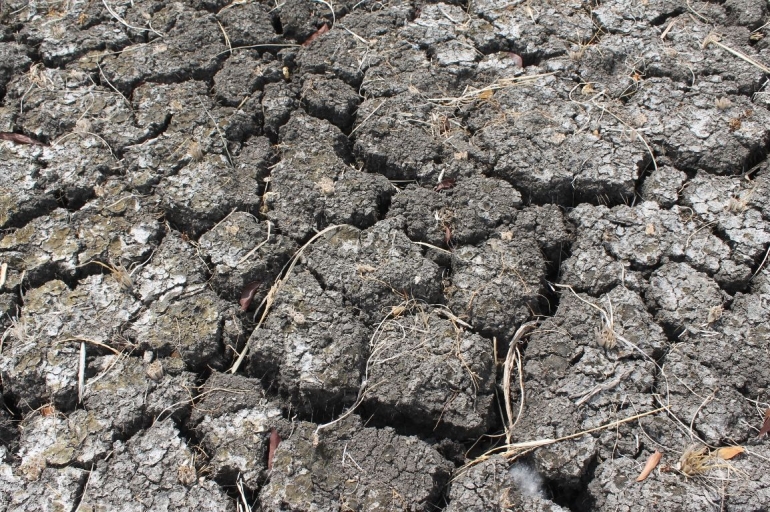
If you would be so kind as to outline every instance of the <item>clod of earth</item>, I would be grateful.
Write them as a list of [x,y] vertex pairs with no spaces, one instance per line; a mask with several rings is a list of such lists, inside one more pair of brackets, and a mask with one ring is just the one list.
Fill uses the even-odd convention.
[[0,510],[410,511],[471,510],[628,511],[642,509],[736,512],[765,509],[770,501],[770,265],[770,88],[770,9],[766,0],[553,2],[357,0],[56,2],[0,1]]

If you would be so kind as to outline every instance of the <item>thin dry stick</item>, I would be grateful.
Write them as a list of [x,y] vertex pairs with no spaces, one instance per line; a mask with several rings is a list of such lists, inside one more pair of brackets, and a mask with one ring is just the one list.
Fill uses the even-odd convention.
[[236,266],[240,266],[244,262],[250,258],[254,254],[263,246],[270,240],[272,223],[271,221],[267,221],[267,238],[255,247],[248,253],[241,258],[237,263]]
[[229,151],[228,142],[221,131],[218,123],[206,108],[203,102],[199,96],[198,100],[202,108],[209,118],[213,123],[216,130],[223,144],[223,147],[227,155],[229,165],[234,167],[234,161]]
[[[768,256],[770,256],[770,246],[769,246],[762,261],[752,276],[751,280],[752,279],[757,276],[762,269],[766,263],[768,259]],[[0,283],[0,286],[2,286],[2,283]]]
[[102,0],[103,5],[104,5],[108,12],[116,21],[130,29],[140,32],[151,31],[163,39],[164,35],[158,32],[150,26],[146,28],[137,27],[129,24],[113,10],[111,6],[105,1],[107,0]]
[[459,469],[458,473],[488,459],[493,455],[502,452],[503,457],[514,460],[524,452],[544,446],[555,444],[561,442],[579,438],[592,433],[617,427],[617,426],[665,411],[667,407],[662,407],[608,423],[600,426],[555,439],[543,439],[525,442],[502,445],[491,450],[463,466]]
[[719,41],[719,37],[716,34],[710,33],[703,42],[702,46],[703,50],[711,44],[715,44],[735,56],[756,67],[765,73],[770,75],[770,68],[767,67],[754,60],[740,51],[733,49],[724,44]]
[[85,385],[85,376],[86,354],[86,347],[85,342],[81,342],[80,349],[79,365],[78,374],[78,403],[82,403],[84,393]]
[[540,74],[514,77],[499,79],[487,86],[479,89],[467,87],[461,96],[455,97],[428,98],[427,101],[444,105],[449,106],[470,102],[475,100],[485,93],[507,88],[528,82],[534,81],[540,78],[553,75],[555,73],[544,73]]
[[233,48],[229,37],[221,23],[217,20],[220,29],[223,34],[225,41],[226,45],[229,49],[229,53],[232,55],[233,51]]
[[[345,227],[353,227],[346,224],[331,225],[315,235],[297,251],[290,261],[284,277],[276,280],[265,298],[261,303],[258,309],[264,307],[263,312],[257,325],[254,330],[255,333],[260,329],[265,320],[278,292],[288,281],[297,262],[307,247],[321,237],[332,231]],[[228,372],[235,374],[242,363],[249,349],[249,342],[246,346]]]
[[4,286],[6,282],[7,278],[8,264],[4,262],[0,265],[0,288]]
[[384,100],[357,126],[355,127],[348,136],[348,138],[352,137],[353,134],[371,118],[386,102],[388,100]]
[[[510,342],[508,353],[505,362],[503,378],[503,388],[505,400],[505,405],[507,417],[506,436],[506,443],[510,445],[513,431],[522,414],[525,403],[525,395],[521,354],[518,347],[518,344],[522,337],[536,327],[538,321],[531,321],[521,325],[517,330],[513,338]],[[511,386],[511,376],[514,363],[516,364],[518,371],[519,377],[520,399],[519,410],[515,420],[513,418],[513,414],[511,396],[510,390]]]
[[68,342],[83,342],[87,343],[104,348],[112,352],[117,355],[121,355],[121,352],[114,348],[101,342],[82,337],[75,337],[71,338],[64,339],[59,341],[63,343]]

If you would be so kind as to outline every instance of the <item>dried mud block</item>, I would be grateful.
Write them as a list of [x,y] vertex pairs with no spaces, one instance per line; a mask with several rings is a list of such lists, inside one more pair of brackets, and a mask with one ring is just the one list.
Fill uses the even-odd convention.
[[116,55],[108,55],[104,57],[102,66],[105,77],[125,95],[129,95],[134,87],[141,82],[179,82],[191,79],[204,79],[212,76],[226,57],[228,49],[223,40],[222,33],[213,15],[198,13],[180,3],[173,3],[151,16],[149,23],[163,34],[163,38],[155,39],[146,45],[133,47]]
[[753,266],[762,259],[770,243],[770,206],[765,199],[770,191],[770,173],[766,167],[751,181],[738,177],[715,176],[704,173],[698,173],[683,190],[683,203],[692,208],[699,217],[720,232],[733,249],[735,262]]
[[372,339],[371,354],[366,363],[366,383],[363,405],[365,411],[381,423],[406,426],[457,439],[475,438],[487,431],[490,426],[494,393],[494,357],[492,343],[477,334],[467,332],[454,323],[439,316],[441,310],[424,310],[418,305],[404,307],[379,327]]
[[673,260],[683,260],[695,269],[708,274],[722,284],[735,286],[746,283],[752,274],[750,268],[735,257],[734,250],[694,217],[691,209],[674,206],[669,210],[660,209],[657,203],[644,202],[634,207],[623,205],[608,209],[602,206],[580,205],[571,212],[569,217],[577,226],[575,243],[572,247],[573,256],[562,263],[562,278],[564,283],[593,294],[602,293],[621,282],[627,269],[650,270],[665,262]]
[[197,473],[195,453],[188,447],[170,421],[163,421],[125,441],[116,441],[113,456],[97,466],[90,475],[88,491],[83,497],[79,508],[83,510],[122,510],[126,511],[163,510],[192,511],[215,511],[234,510],[234,506],[220,488],[213,482]]
[[[89,74],[78,70],[49,68],[33,65],[27,74],[17,76],[8,85],[6,100],[19,109],[18,124],[24,127],[25,132],[44,142],[57,142],[55,146],[47,147],[49,151],[63,153],[53,163],[82,165],[80,156],[61,162],[62,158],[72,152],[72,147],[82,146],[100,150],[98,154],[107,154],[103,159],[112,158],[109,151],[120,151],[124,146],[135,143],[151,135],[149,131],[134,125],[132,109],[125,98],[109,87],[96,85]],[[61,146],[66,146],[70,151],[62,151]],[[105,141],[110,146],[105,148]]]
[[591,10],[592,14],[610,34],[633,34],[639,36],[638,32],[648,31],[650,25],[658,25],[661,20],[666,20],[685,12],[688,8],[676,0],[652,0],[643,6],[633,3],[633,0],[610,0]]
[[106,50],[112,52],[119,51],[131,43],[127,33],[119,23],[104,22],[91,26],[84,26],[78,19],[81,14],[73,10],[68,9],[64,16],[52,21],[46,16],[41,16],[28,22],[20,32],[21,36],[26,43],[38,48],[44,64],[50,67],[61,67],[90,52]]
[[235,485],[239,477],[245,487],[253,491],[258,489],[262,479],[262,473],[267,470],[268,444],[272,429],[282,423],[281,410],[277,403],[271,402],[264,398],[264,392],[259,380],[246,378],[241,376],[213,373],[201,390],[202,400],[196,405],[191,421],[196,424],[195,431],[210,458],[208,464],[213,478],[224,485]]
[[[394,196],[388,212],[389,217],[401,216],[405,221],[408,236],[413,240],[425,242],[440,247],[445,247],[451,242],[452,246],[478,243],[486,238],[499,226],[513,222],[521,205],[521,196],[510,184],[501,180],[482,177],[472,177],[467,179],[455,179],[452,189],[437,191],[410,185],[403,191]],[[447,240],[447,229],[450,235]]]
[[[521,192],[525,200],[570,205],[581,202],[599,203],[624,201],[634,196],[637,179],[648,157],[646,149],[637,137],[629,136],[623,124],[614,118],[603,117],[598,122],[599,108],[595,105],[583,105],[569,99],[568,92],[575,86],[551,75],[515,86],[501,89],[493,96],[497,101],[469,111],[467,125],[477,131],[476,137],[482,149],[487,151],[492,175],[505,179]],[[512,109],[521,114],[512,118],[503,116],[501,109]]]
[[191,371],[200,371],[208,365],[218,366],[224,363],[217,358],[223,350],[223,340],[222,335],[224,319],[229,306],[212,292],[205,290],[187,297],[180,297],[170,301],[156,301],[133,322],[126,334],[140,345],[154,351],[161,357],[171,356],[180,357]]
[[646,178],[642,186],[641,195],[644,200],[657,202],[661,208],[670,208],[678,201],[680,192],[687,178],[685,173],[669,166],[661,166],[659,161],[659,168],[653,171],[651,175]]
[[419,247],[411,242],[403,232],[403,223],[395,219],[387,219],[366,230],[360,230],[348,227],[339,228],[314,244],[307,254],[307,267],[319,280],[322,287],[339,292],[356,307],[361,309],[362,318],[369,324],[380,322],[387,312],[405,300],[417,299],[430,303],[441,303],[441,268],[423,256]]
[[20,227],[35,218],[53,210],[58,206],[55,191],[41,186],[40,165],[33,159],[13,155],[5,149],[10,143],[0,142],[0,153],[2,157],[0,161],[0,229]]
[[0,225],[18,227],[35,217],[45,214],[61,204],[72,210],[79,208],[95,194],[95,189],[106,180],[106,176],[117,164],[107,148],[92,135],[82,134],[51,146],[16,145],[10,142],[0,142],[0,153],[4,157],[0,166],[2,191],[0,195]]
[[541,252],[535,241],[528,237],[508,232],[499,238],[491,238],[479,246],[463,246],[454,251],[451,284],[445,291],[448,303],[454,313],[469,322],[477,331],[490,336],[496,336],[505,344],[513,335],[518,326],[539,311],[544,292],[545,262]]
[[240,105],[247,97],[261,98],[260,92],[267,83],[273,83],[284,79],[280,63],[270,54],[266,54],[261,60],[256,52],[242,50],[233,54],[228,59],[214,77],[214,91],[216,99],[223,104],[233,107]]
[[[618,419],[618,404],[630,400],[638,412],[655,409],[656,404],[651,393],[655,385],[655,360],[667,351],[668,343],[662,330],[646,310],[643,300],[637,293],[618,286],[609,293],[597,299],[584,295],[577,296],[568,290],[563,291],[556,315],[542,324],[529,338],[524,366],[526,389],[525,409],[516,426],[515,441],[558,438],[607,424]],[[576,487],[597,455],[607,456],[636,454],[635,431],[628,423],[612,429],[612,436],[606,438],[598,434],[540,448],[533,455],[535,466],[547,479],[563,482],[569,487]],[[511,391],[514,412],[521,399],[518,385],[514,382]],[[621,439],[615,439],[616,432],[621,432]]]
[[[702,15],[693,19],[692,12],[678,2],[667,0],[654,1],[643,7],[622,0],[604,3],[592,11],[608,32],[600,35],[591,45],[585,45],[576,52],[571,53],[577,71],[585,82],[590,82],[595,90],[603,90],[613,97],[631,96],[648,87],[648,78],[666,77],[686,87],[689,97],[717,92],[721,95],[730,96],[737,94],[748,96],[760,89],[763,83],[761,70],[741,60],[715,44],[705,44],[706,38],[713,33],[717,34],[721,43],[758,61],[763,61],[758,48],[751,39],[751,30],[758,27],[731,26],[723,5],[702,2],[696,8]],[[659,16],[653,25],[660,24],[658,30],[650,30],[650,19]],[[665,30],[665,39],[660,37]]]
[[[78,211],[72,214],[72,221],[77,227],[77,236],[83,247],[77,256],[80,265],[95,261],[99,261],[119,270],[121,266],[130,275],[138,265],[147,261],[153,251],[158,247],[163,235],[163,227],[159,220],[160,216],[159,200],[155,198],[145,198],[129,192],[124,185],[117,180],[110,180],[102,185],[95,187],[96,198],[90,201]],[[88,270],[95,269],[95,265]]]
[[250,337],[249,375],[273,381],[281,391],[288,394],[300,410],[325,410],[354,402],[359,391],[366,363],[367,347],[370,332],[346,305],[339,291],[323,290],[310,272],[302,271],[293,275],[276,296],[271,312],[264,325]]
[[715,174],[739,174],[751,167],[770,141],[770,113],[766,109],[756,108],[745,96],[730,96],[729,106],[722,108],[717,107],[718,96],[707,94],[695,95],[686,91],[685,87],[666,78],[652,78],[645,81],[645,85],[625,106],[622,115],[626,118],[639,120],[638,128],[644,129],[645,138],[658,152],[666,154],[674,166],[685,171],[703,170]]
[[252,215],[244,212],[235,212],[219,223],[211,230],[202,235],[199,241],[199,245],[202,255],[210,261],[213,267],[211,286],[223,297],[234,303],[239,301],[244,290],[250,283],[259,282],[259,289],[252,298],[251,303],[255,306],[260,303],[292,254],[296,251],[297,247],[295,243],[283,235],[277,235],[268,223],[262,222]]
[[293,84],[282,82],[270,83],[265,85],[261,103],[264,116],[264,133],[275,140],[281,127],[288,121],[293,111],[299,107],[298,92],[299,94],[299,87]]
[[166,302],[184,293],[190,293],[203,288],[207,279],[207,269],[203,261],[198,258],[195,248],[177,232],[172,231],[166,235],[153,255],[152,259],[144,265],[134,274],[134,281],[137,295],[145,305],[157,300]]
[[63,510],[73,510],[79,502],[82,489],[88,479],[88,471],[73,467],[59,468],[49,468],[41,467],[37,470],[26,474],[19,474],[8,464],[0,463],[0,509],[9,512],[43,512]]
[[111,355],[98,358],[89,365],[89,372],[94,375],[86,379],[83,402],[87,411],[111,425],[115,438],[124,438],[136,432],[139,428],[159,419],[171,417],[178,421],[189,415],[192,404],[189,391],[195,386],[196,375],[185,371],[180,359],[173,358],[150,361],[147,352],[142,362],[137,358]]
[[0,98],[5,97],[7,83],[16,75],[25,72],[30,66],[32,62],[28,55],[32,52],[28,46],[11,42],[3,42],[0,46]]
[[[363,120],[381,103],[387,98],[393,98],[415,92],[424,92],[442,96],[439,92],[436,81],[432,75],[437,70],[431,67],[431,63],[425,52],[415,48],[404,47],[396,50],[392,53],[388,52],[378,58],[367,61],[367,68],[366,73],[361,82],[360,91],[371,100],[363,102],[363,107],[359,109],[359,119]],[[372,101],[375,97],[379,101]]]
[[[752,435],[752,430],[747,426],[756,422],[757,414],[756,406],[737,390],[730,385],[732,379],[720,372],[720,368],[710,368],[707,364],[711,358],[701,356],[702,352],[721,349],[724,343],[713,343],[706,338],[701,338],[697,347],[690,346],[678,347],[667,355],[662,370],[665,375],[665,385],[659,391],[673,415],[681,419],[688,418],[697,437],[710,445],[717,446],[739,444],[745,443]],[[656,441],[668,446],[670,438],[656,436]]]
[[136,358],[111,355],[97,358],[86,372],[94,375],[85,381],[83,400],[85,408],[66,413],[59,411],[50,404],[26,416],[22,423],[19,456],[21,460],[21,472],[30,471],[41,465],[59,467],[75,463],[85,465],[96,463],[110,452],[115,440],[127,438],[160,415],[164,417],[173,416],[178,419],[189,412],[191,405],[189,391],[195,384],[195,375],[183,372],[174,372],[168,364],[165,372],[161,360],[149,365]]
[[331,25],[325,16],[327,15],[332,16],[327,7],[315,3],[307,0],[287,0],[277,11],[283,30],[283,35],[288,39],[292,39],[299,43],[303,43],[324,24]]
[[494,455],[489,459],[468,468],[454,477],[449,492],[449,506],[443,510],[447,512],[457,512],[469,510],[526,510],[536,512],[567,512],[564,508],[546,498],[543,478],[533,469],[524,463],[509,464],[502,456]]
[[252,173],[231,167],[223,156],[205,156],[202,161],[188,164],[176,174],[163,179],[158,188],[167,217],[182,230],[196,237],[212,227],[229,213],[237,209],[256,213],[260,202],[258,191],[258,183]]
[[[556,205],[551,204],[547,205],[527,207],[518,212],[511,230],[514,233],[528,233],[533,236],[547,260],[548,266],[557,265],[561,262],[564,250],[571,245],[573,238],[573,227],[566,218],[561,208]],[[499,233],[505,233],[506,227],[498,228]]]
[[715,318],[716,311],[721,311],[722,306],[728,297],[710,277],[695,270],[685,263],[667,263],[651,274],[648,298],[656,308],[656,320],[666,329],[670,336],[680,338],[706,330]]
[[279,46],[285,43],[284,38],[276,33],[273,23],[273,16],[266,6],[259,3],[248,3],[246,4],[232,4],[218,12],[217,17],[222,24],[229,40],[229,44],[232,48],[258,45],[262,51],[267,46],[274,43]]
[[[136,88],[132,96],[135,109],[135,123],[151,134],[139,143],[128,147],[124,155],[128,168],[129,184],[144,194],[152,191],[161,178],[175,174],[186,165],[200,163],[206,155],[232,156],[227,147],[235,146],[235,141],[241,141],[258,130],[261,119],[257,97],[248,99],[242,104],[240,98],[235,106],[217,106],[208,94],[209,85],[201,81],[189,80],[180,84],[144,84]],[[265,173],[264,169],[256,167],[255,174]]]
[[49,281],[42,286],[27,292],[23,311],[9,337],[10,345],[6,344],[1,364],[5,393],[14,397],[23,410],[34,409],[50,400],[61,410],[70,410],[77,400],[77,378],[80,342],[89,342],[88,350],[103,351],[99,345],[122,346],[121,333],[132,317],[139,311],[141,304],[130,295],[115,276],[94,275],[81,280],[73,291],[60,281]]
[[544,6],[541,10],[526,4],[519,4],[512,7],[504,0],[483,0],[473,3],[470,13],[490,22],[497,37],[512,45],[511,50],[518,54],[543,59],[565,54],[565,41],[571,42],[570,49],[577,49],[581,45],[589,44],[597,31],[590,14],[579,1],[561,2]]
[[[701,512],[707,510],[719,510],[719,505],[712,505],[723,503],[718,487],[702,479],[686,478],[675,471],[669,472],[656,471],[641,484],[635,481],[646,461],[645,457],[650,452],[645,452],[645,456],[637,458],[618,457],[604,461],[598,466],[588,488],[592,508],[596,510],[615,510],[627,512],[638,510],[642,507],[664,507],[669,510],[675,510],[685,512]],[[664,452],[661,464],[676,465],[681,453],[671,452]],[[713,476],[718,472],[707,472],[706,477]],[[728,504],[725,510],[734,510]],[[687,447],[681,446],[682,451]]]
[[363,161],[367,171],[381,174],[389,179],[400,180],[413,180],[425,177],[425,173],[444,158],[445,151],[441,141],[430,133],[420,122],[436,123],[438,118],[430,118],[434,108],[418,96],[404,94],[384,102],[380,99],[369,99],[364,101],[358,109],[354,150],[357,157]]
[[348,128],[353,124],[358,106],[362,100],[357,91],[341,80],[333,78],[331,79],[319,76],[305,74],[301,94],[301,100],[307,111],[312,116],[326,120],[343,130]]
[[399,509],[414,511],[425,511],[433,509],[452,468],[452,464],[442,458],[436,450],[417,438],[396,435],[391,428],[378,429],[363,427],[359,419],[353,417],[319,432],[314,440],[315,423],[300,423],[289,438],[283,440],[277,448],[269,480],[260,493],[260,501],[264,511],[295,510],[367,510],[375,512]]
[[393,188],[385,177],[360,171],[348,165],[346,161],[349,157],[347,140],[340,130],[329,123],[298,112],[281,129],[282,160],[273,168],[266,198],[268,216],[282,232],[299,241],[305,240],[315,232],[331,224],[349,224],[362,228],[370,227],[380,218],[380,211],[387,203]]
[[767,296],[760,293],[748,294],[737,293],[728,310],[718,306],[709,312],[709,325],[696,335],[688,334],[688,340],[680,346],[681,351],[687,354],[709,368],[719,377],[720,383],[728,384],[748,397],[764,396],[770,387],[770,378],[764,370],[770,363],[770,355],[765,349],[770,343],[770,325],[767,321],[770,316],[770,303]]
[[17,423],[13,421],[13,417],[9,411],[2,394],[0,394],[0,464],[5,458],[5,453],[15,453],[18,448],[20,434]]

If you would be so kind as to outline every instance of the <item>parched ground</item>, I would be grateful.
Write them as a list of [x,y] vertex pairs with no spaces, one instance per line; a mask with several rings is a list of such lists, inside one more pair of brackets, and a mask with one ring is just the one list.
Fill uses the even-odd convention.
[[540,511],[760,511],[770,509],[770,198],[770,14],[767,0],[472,0],[461,2],[333,0],[3,0],[0,14],[0,511]]

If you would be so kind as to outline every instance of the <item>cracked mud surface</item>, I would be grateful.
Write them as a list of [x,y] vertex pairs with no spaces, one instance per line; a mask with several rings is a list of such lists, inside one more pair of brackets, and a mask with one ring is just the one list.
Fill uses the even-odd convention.
[[[759,435],[770,400],[770,92],[770,8],[766,0],[618,0],[425,2],[157,0],[6,0],[0,11],[0,511],[213,510],[247,511],[526,510],[549,511],[761,511],[770,508],[770,447]],[[635,480],[656,450],[663,459],[644,481]],[[735,445],[745,450],[727,461],[717,449]]]

